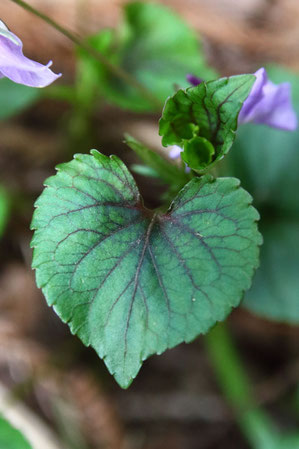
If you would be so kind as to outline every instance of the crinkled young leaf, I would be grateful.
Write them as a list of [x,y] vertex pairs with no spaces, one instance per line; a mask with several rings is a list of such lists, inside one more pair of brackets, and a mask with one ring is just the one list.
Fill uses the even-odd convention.
[[0,415],[0,449],[32,449],[31,446],[25,438],[20,431],[15,428],[5,419]]
[[[162,143],[164,146],[177,145],[183,148],[192,140],[196,137],[201,137],[207,139],[214,148],[213,162],[219,160],[228,152],[234,142],[238,116],[243,103],[249,94],[256,78],[252,75],[240,75],[220,79],[215,81],[203,82],[195,87],[191,87],[185,90],[180,90],[166,101],[160,122],[160,134],[162,137]],[[206,162],[200,167],[197,163],[194,169],[206,168]]]
[[209,166],[213,161],[213,157],[215,153],[215,149],[210,141],[209,141],[203,137],[198,137],[198,136],[185,142],[184,146],[184,150],[182,153],[182,158],[185,163],[190,167],[191,167],[195,170],[201,170]]
[[239,186],[239,181],[233,178],[213,179],[209,177],[192,179],[181,191],[166,214],[150,211],[144,207],[134,180],[123,163],[115,156],[107,157],[93,150],[91,155],[76,155],[73,161],[60,165],[57,174],[46,181],[47,187],[37,201],[32,226],[35,231],[32,243],[34,249],[33,266],[36,270],[37,285],[42,289],[47,300],[63,321],[68,323],[73,333],[77,334],[86,345],[91,345],[104,360],[108,368],[122,387],[127,387],[138,372],[143,361],[154,353],[160,353],[182,342],[189,342],[228,315],[232,308],[238,305],[244,291],[250,286],[253,273],[258,263],[258,245],[262,242],[256,223],[259,215],[251,205],[251,196]]
[[[145,2],[131,2],[124,7],[124,25],[116,32],[105,30],[90,38],[90,44],[104,52],[110,61],[124,69],[151,91],[154,96],[163,104],[167,97],[173,93],[175,86],[187,87],[186,73],[195,73],[206,79],[214,79],[218,77],[217,72],[207,65],[197,34],[173,12],[163,5]],[[95,66],[99,77],[98,87],[106,98],[111,102],[121,107],[136,111],[142,111],[155,110],[155,105],[143,97],[139,91],[115,77],[103,66],[96,63],[85,54],[81,52],[87,70],[94,71]]]

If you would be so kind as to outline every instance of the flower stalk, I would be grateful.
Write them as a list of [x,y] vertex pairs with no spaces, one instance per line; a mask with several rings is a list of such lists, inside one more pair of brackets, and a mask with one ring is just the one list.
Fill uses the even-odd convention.
[[272,425],[268,415],[262,408],[258,406],[253,393],[250,381],[237,351],[229,331],[225,323],[219,323],[205,336],[206,348],[209,357],[213,366],[216,377],[220,387],[234,415],[243,434],[253,449],[264,449],[265,445],[265,427]]

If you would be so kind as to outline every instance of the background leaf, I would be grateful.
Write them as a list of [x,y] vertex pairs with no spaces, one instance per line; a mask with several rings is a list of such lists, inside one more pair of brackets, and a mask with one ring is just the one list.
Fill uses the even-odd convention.
[[4,188],[0,186],[0,237],[1,237],[5,229],[9,216],[9,208],[10,210],[9,199],[8,194]]
[[30,444],[28,442],[24,437],[20,431],[15,428],[6,420],[0,415],[0,449],[32,449]]
[[248,193],[239,187],[238,179],[230,178],[214,180],[210,177],[195,178],[181,191],[166,214],[145,210],[133,179],[123,163],[116,157],[109,158],[93,150],[91,155],[76,155],[73,161],[59,166],[57,175],[46,180],[47,187],[37,201],[32,227],[36,229],[32,243],[34,249],[33,266],[36,270],[37,285],[42,288],[49,304],[53,306],[63,321],[68,323],[72,332],[78,335],[86,345],[92,345],[122,387],[127,387],[138,372],[143,361],[152,354],[159,353],[184,341],[189,342],[228,315],[232,307],[237,306],[245,290],[250,286],[252,274],[258,262],[258,245],[261,241],[256,222],[258,214],[250,205],[251,199]]
[[[237,128],[237,121],[240,110],[245,100],[249,94],[255,79],[254,75],[240,75],[227,78],[223,78],[215,81],[203,82],[195,87],[191,87],[185,90],[180,90],[166,101],[160,121],[160,134],[162,137],[162,143],[164,146],[173,145],[181,146],[186,152],[186,143],[193,142],[196,136],[206,139],[214,146],[215,152],[213,159],[214,162],[220,159],[228,152],[232,145],[235,138],[235,132]],[[198,164],[194,169],[206,168],[206,165],[198,168]]]
[[0,81],[0,120],[7,119],[21,112],[28,107],[32,105],[40,98],[41,94],[41,90],[34,88],[15,83],[11,81],[7,78],[2,78]]
[[[264,126],[247,124],[240,127],[236,141],[228,157],[225,162],[226,166],[223,172],[232,174],[240,178],[242,184],[252,195],[256,206],[262,215],[261,227],[264,238],[264,243],[261,249],[261,265],[256,274],[252,288],[245,296],[244,306],[253,312],[266,318],[293,323],[299,323],[298,293],[299,289],[298,269],[299,265],[299,202],[297,193],[299,189],[299,130],[292,132],[281,131]],[[299,77],[279,67],[271,66],[267,71],[270,79],[276,83],[288,81],[292,84],[293,102],[299,118]]]
[[251,289],[246,295],[245,306],[256,313],[267,318],[298,324],[299,320],[298,301],[298,295],[299,287],[298,278],[299,256],[298,252],[299,244],[299,226],[298,221],[285,221],[281,220],[262,221],[261,231],[264,238],[264,243],[261,252],[261,265],[255,276],[253,285]]
[[[189,85],[185,78],[188,73],[193,73],[207,80],[217,78],[217,73],[206,64],[203,52],[196,33],[183,22],[180,17],[164,6],[152,3],[135,2],[127,4],[124,8],[124,24],[118,33],[110,30],[105,30],[97,35],[91,37],[89,41],[94,47],[99,49],[115,64],[120,66],[132,75],[155,95],[162,105],[168,96],[172,94],[175,86],[185,87]],[[98,73],[102,93],[108,100],[121,107],[135,111],[148,111],[153,110],[153,104],[142,97],[138,91],[110,74],[104,67],[93,61],[85,53],[85,62],[93,72],[95,66]]]
[[161,180],[168,184],[175,187],[175,189],[179,190],[191,179],[191,175],[186,173],[185,171],[181,169],[170,161],[164,158],[159,154],[155,151],[149,149],[132,137],[127,134],[125,137],[125,143],[138,155],[141,160],[154,170],[154,172],[158,174]]
[[226,163],[229,165],[229,172],[240,178],[244,187],[252,194],[255,204],[259,210],[265,209],[266,214],[275,215],[277,218],[282,217],[299,217],[299,202],[297,196],[293,193],[299,190],[299,131],[291,132],[277,130],[261,125],[247,124],[241,126],[238,130],[236,142]]

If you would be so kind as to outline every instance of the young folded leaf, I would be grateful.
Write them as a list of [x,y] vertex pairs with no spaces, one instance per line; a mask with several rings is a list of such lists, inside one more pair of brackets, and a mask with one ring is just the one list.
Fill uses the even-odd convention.
[[229,314],[232,308],[238,305],[245,290],[250,287],[252,275],[258,264],[258,245],[262,242],[256,223],[259,214],[251,205],[251,196],[239,186],[239,181],[233,178],[214,179],[209,176],[193,179],[181,190],[166,214],[151,211],[145,208],[134,180],[123,163],[115,156],[107,157],[93,150],[91,155],[76,155],[73,161],[58,166],[58,173],[46,181],[47,187],[37,201],[32,226],[35,231],[32,243],[34,249],[33,266],[36,270],[37,284],[62,320],[68,323],[73,334],[77,334],[86,345],[91,345],[104,360],[109,370],[122,387],[127,388],[138,372],[143,361],[153,354],[158,354],[182,342],[189,342]]
[[[267,71],[262,67],[253,74],[256,78],[250,93],[243,105],[239,114],[238,121],[239,125],[250,122],[267,125],[267,126],[282,130],[293,131],[297,128],[298,124],[296,113],[292,104],[291,91],[291,85],[288,81],[275,84],[268,79]],[[193,75],[188,74],[186,78],[191,85],[196,86],[200,84],[203,80]]]
[[[240,75],[207,82],[202,82],[198,86],[189,88],[185,90],[180,90],[166,101],[160,122],[160,133],[163,146],[178,145],[184,149],[182,156],[183,160],[188,160],[188,165],[195,170],[204,170],[223,157],[229,150],[233,144],[238,123],[238,116],[244,102],[248,96],[256,79],[254,75]],[[194,138],[202,138],[209,142],[209,147],[203,144],[203,140],[199,139],[198,150],[199,154],[204,148],[205,157],[194,157]],[[207,150],[210,155],[211,159],[207,158]],[[193,142],[191,146],[189,141]]]

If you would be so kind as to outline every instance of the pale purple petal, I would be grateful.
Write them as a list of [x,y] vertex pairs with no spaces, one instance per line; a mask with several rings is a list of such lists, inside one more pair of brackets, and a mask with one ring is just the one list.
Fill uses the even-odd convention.
[[177,145],[174,145],[170,147],[169,156],[172,159],[177,159],[180,155],[183,150],[183,148],[181,148],[181,147]]
[[242,108],[239,115],[239,123],[246,123],[252,121],[254,117],[254,112],[256,105],[260,102],[263,97],[263,88],[265,84],[266,84],[268,80],[266,71],[263,67],[254,73],[256,80],[249,95],[243,104]]
[[20,39],[1,24],[0,25],[0,77],[6,77],[17,83],[18,83],[33,87],[44,87],[50,84],[62,75],[60,74],[54,74],[49,68],[53,62],[51,60],[47,65],[43,65],[24,56],[22,49],[23,45]]
[[291,87],[289,83],[283,83],[276,85],[269,80],[268,79],[265,69],[261,67],[255,74],[256,80],[251,91],[240,112],[238,120],[239,124],[250,122],[267,125],[279,129],[292,131],[297,128],[297,116],[292,106],[291,95]]
[[292,107],[291,96],[291,85],[288,83],[284,83],[276,85],[269,81],[264,87],[265,97],[260,101],[258,110],[254,119],[254,123],[266,124],[269,126],[285,130],[295,130],[297,127],[297,117],[295,112]]
[[[176,159],[180,157],[181,152],[185,151],[181,147],[177,145],[174,145],[170,147],[169,156],[172,159]],[[185,162],[185,172],[188,173],[192,170],[190,168]]]

